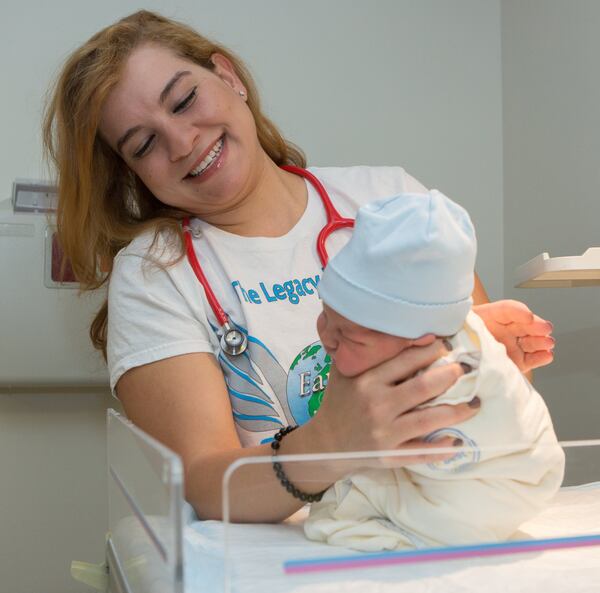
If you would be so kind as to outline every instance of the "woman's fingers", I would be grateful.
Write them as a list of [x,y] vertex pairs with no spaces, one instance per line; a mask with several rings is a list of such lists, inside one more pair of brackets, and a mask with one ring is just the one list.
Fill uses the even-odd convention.
[[554,357],[552,351],[537,351],[539,352],[527,353],[524,356],[524,368],[527,370],[538,368],[549,364],[553,361]]
[[554,341],[550,335],[553,329],[552,323],[536,315],[523,303],[513,300],[503,300],[476,306],[472,308],[483,320],[495,339],[506,347],[508,355],[522,372],[526,372],[532,369],[549,364],[553,359],[552,350],[554,346]]
[[[451,437],[444,437],[440,439],[429,443],[418,440],[403,444],[399,450],[401,454],[397,455],[381,457],[376,459],[378,467],[392,468],[415,464],[430,463],[434,463],[448,459],[454,456],[456,452],[451,450],[463,446],[462,440]],[[411,450],[420,451],[418,454],[412,454]],[[445,449],[450,451],[444,452],[437,452],[441,449]]]
[[[465,373],[465,368],[458,363],[453,363],[434,367],[413,377],[394,387],[392,394],[392,403],[394,407],[390,412],[395,418],[444,393]],[[410,436],[406,440],[414,437]]]
[[534,320],[530,323],[525,324],[523,323],[516,323],[508,324],[505,326],[508,332],[510,332],[514,337],[535,336],[549,336],[553,329],[552,323],[536,316],[534,316]]
[[554,358],[553,351],[555,344],[555,340],[550,336],[540,336],[526,335],[526,336],[508,339],[504,342],[508,355],[522,372],[527,372],[533,369],[550,364]]
[[478,411],[481,404],[479,398],[474,398],[471,402],[455,405],[440,405],[412,411],[404,414],[398,417],[393,424],[393,428],[397,434],[402,436],[403,441],[399,442],[396,446],[400,447],[405,440],[412,440],[423,436],[441,428],[457,424],[465,421],[474,416]]
[[406,350],[399,356],[395,357],[364,373],[364,377],[375,381],[393,386],[403,382],[414,375],[420,370],[430,365],[439,358],[448,353],[441,340],[437,339],[425,346],[415,346]]
[[532,313],[524,303],[512,300],[505,300],[476,306],[473,309],[484,321],[498,341],[503,341],[510,336],[514,338],[529,336],[548,336],[552,333],[553,327],[552,323]]
[[530,335],[518,338],[518,345],[520,346],[524,353],[535,353],[539,351],[551,351],[555,345],[555,339],[549,336],[537,336]]

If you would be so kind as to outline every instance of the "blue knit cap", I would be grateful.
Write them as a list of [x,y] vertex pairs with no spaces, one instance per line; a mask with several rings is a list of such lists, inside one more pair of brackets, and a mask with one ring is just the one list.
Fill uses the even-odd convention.
[[455,334],[462,326],[472,303],[476,249],[475,232],[468,213],[460,206],[435,189],[425,194],[404,194],[372,202],[359,209],[351,241],[327,264],[318,286],[319,295],[325,303],[341,315],[360,325],[389,334],[414,339],[428,333],[444,336]]

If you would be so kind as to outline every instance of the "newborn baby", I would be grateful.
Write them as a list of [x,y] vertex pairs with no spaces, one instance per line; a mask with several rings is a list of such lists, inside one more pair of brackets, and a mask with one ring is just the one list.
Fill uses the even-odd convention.
[[313,503],[304,531],[310,539],[365,551],[502,541],[514,534],[520,525],[540,511],[558,491],[564,474],[564,454],[556,438],[545,402],[506,354],[505,348],[492,337],[482,320],[471,310],[476,244],[474,229],[466,211],[440,193],[434,190],[426,194],[404,194],[369,204],[360,209],[351,241],[327,266],[318,288],[324,307],[317,323],[320,338],[341,375],[355,376],[413,345],[420,345],[419,338],[431,333],[445,338],[449,353],[434,365],[458,362],[467,371],[449,390],[423,406],[454,405],[480,397],[481,409],[474,417],[462,423],[427,435],[427,442],[451,435],[462,448],[457,454],[442,461],[410,465],[397,469],[373,469],[354,474],[330,487],[319,503]]

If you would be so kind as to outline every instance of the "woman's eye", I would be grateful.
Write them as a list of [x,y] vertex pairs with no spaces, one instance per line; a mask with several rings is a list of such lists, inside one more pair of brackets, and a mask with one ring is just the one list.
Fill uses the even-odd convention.
[[134,153],[134,158],[140,158],[144,156],[146,154],[153,143],[155,136],[153,135],[148,138],[148,139],[142,146],[139,150]]
[[177,104],[173,110],[173,113],[178,113],[184,110],[192,103],[196,96],[196,91],[197,87],[194,87],[190,93],[181,102]]

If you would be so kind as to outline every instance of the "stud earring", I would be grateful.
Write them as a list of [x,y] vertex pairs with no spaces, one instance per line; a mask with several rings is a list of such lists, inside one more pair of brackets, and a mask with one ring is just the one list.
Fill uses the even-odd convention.
[[241,90],[238,91],[238,92],[241,97],[245,97],[246,95],[245,91]]

